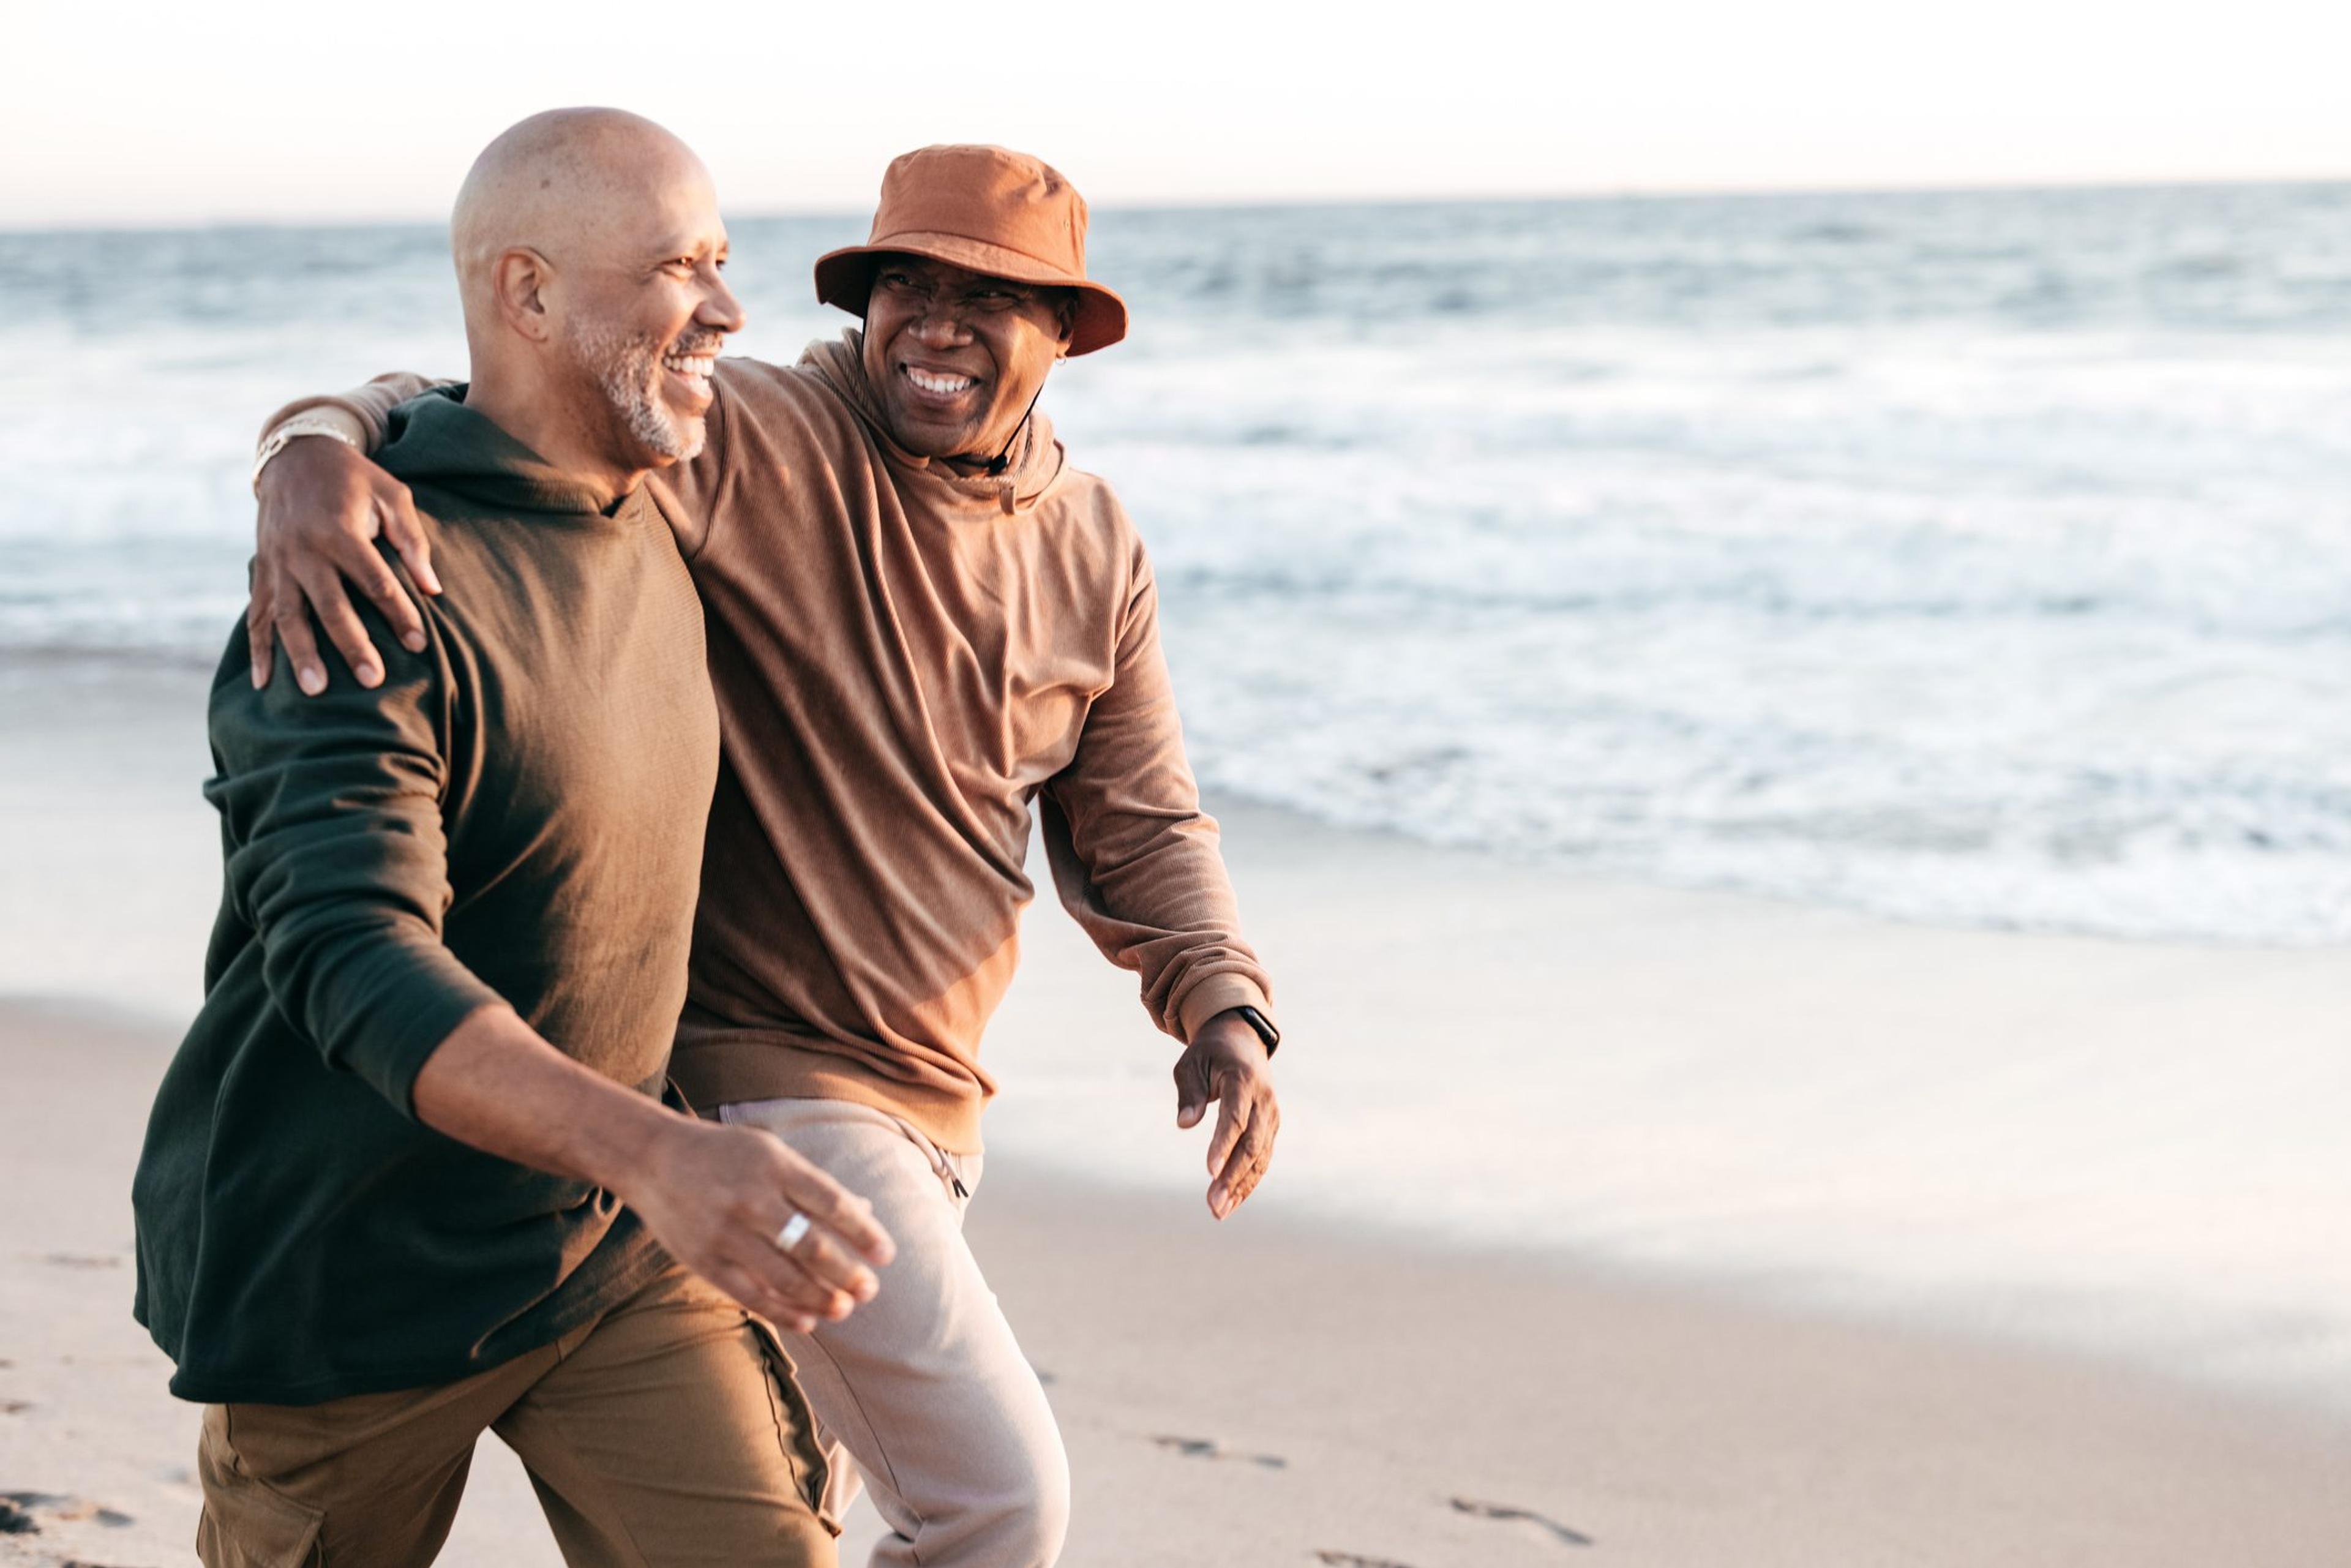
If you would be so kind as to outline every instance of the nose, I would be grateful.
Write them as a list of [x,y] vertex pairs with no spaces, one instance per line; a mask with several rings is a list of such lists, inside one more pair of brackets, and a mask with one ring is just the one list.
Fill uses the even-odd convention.
[[708,282],[703,300],[695,313],[696,323],[718,331],[730,333],[741,329],[747,314],[722,276],[712,270],[707,275]]
[[934,300],[914,324],[914,336],[925,346],[943,349],[956,346],[968,340],[969,333],[957,310],[953,306]]

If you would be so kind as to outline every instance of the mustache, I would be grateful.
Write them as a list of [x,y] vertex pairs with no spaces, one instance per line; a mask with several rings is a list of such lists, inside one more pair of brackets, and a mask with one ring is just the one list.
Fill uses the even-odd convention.
[[708,353],[715,354],[724,344],[726,333],[706,329],[699,329],[683,334],[667,346],[664,352],[669,355],[689,356]]

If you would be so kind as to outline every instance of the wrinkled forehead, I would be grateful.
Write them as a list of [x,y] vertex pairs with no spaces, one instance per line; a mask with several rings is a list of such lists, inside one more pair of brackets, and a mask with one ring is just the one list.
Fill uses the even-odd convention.
[[664,177],[631,182],[634,189],[616,193],[601,223],[588,225],[591,238],[601,227],[611,246],[649,256],[713,253],[725,250],[728,238],[712,181],[697,162],[668,172]]
[[682,145],[629,149],[634,156],[586,159],[548,179],[530,196],[544,216],[539,227],[555,244],[542,246],[559,264],[571,261],[635,272],[674,256],[709,257],[724,252],[727,237],[714,183],[700,161]]

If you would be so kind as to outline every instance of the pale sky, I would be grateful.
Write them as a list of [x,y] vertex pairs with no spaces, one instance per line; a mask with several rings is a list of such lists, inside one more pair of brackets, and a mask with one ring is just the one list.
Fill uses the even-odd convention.
[[2351,177],[2351,6],[2309,0],[2182,5],[2113,0],[1984,0],[1962,6],[1878,0],[1621,0],[1603,5],[1438,0],[1407,9],[1210,0],[1166,5],[694,4],[673,0],[540,4],[265,2],[218,5],[55,4],[20,9],[5,26],[9,89],[0,105],[0,227],[441,216],[477,148],[524,113],[567,103],[613,103],[659,119],[699,149],[733,213],[863,210],[890,155],[932,141],[998,141],[1045,156],[1099,204],[1735,189]]

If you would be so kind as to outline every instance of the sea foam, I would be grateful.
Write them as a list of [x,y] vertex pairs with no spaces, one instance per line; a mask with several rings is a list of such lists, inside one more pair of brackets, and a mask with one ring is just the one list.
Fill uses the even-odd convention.
[[[1078,463],[1113,480],[1151,545],[1195,762],[1206,781],[1322,817],[1635,877],[1751,891],[1938,922],[2230,942],[2315,944],[2351,936],[2351,190],[2337,186],[1730,198],[1101,214],[1093,266],[1134,304],[1135,337],[1061,369],[1046,401]],[[0,648],[131,649],[212,658],[239,612],[251,523],[245,460],[258,416],[283,398],[389,368],[463,369],[441,238],[424,228],[0,237]],[[755,319],[739,347],[775,359],[842,323],[808,302],[806,260],[855,231],[841,219],[739,222],[735,274]]]

